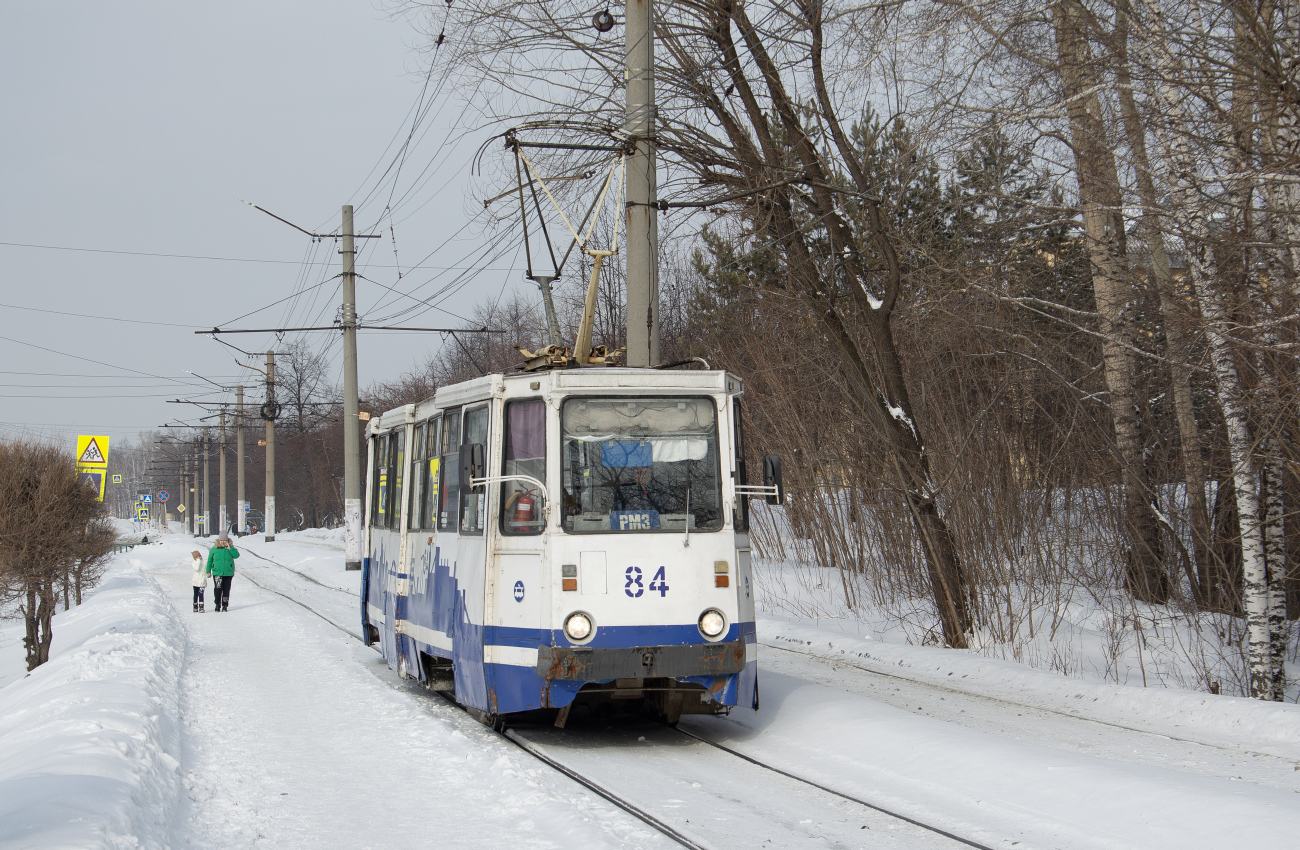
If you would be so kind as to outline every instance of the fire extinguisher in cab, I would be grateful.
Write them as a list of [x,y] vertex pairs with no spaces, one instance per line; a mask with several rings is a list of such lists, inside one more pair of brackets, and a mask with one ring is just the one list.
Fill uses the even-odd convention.
[[527,493],[521,493],[516,501],[513,518],[515,524],[521,526],[525,526],[533,521],[534,503],[533,497]]

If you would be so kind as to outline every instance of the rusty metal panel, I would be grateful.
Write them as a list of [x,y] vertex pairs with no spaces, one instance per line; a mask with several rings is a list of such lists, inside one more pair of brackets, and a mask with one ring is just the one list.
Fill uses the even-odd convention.
[[554,647],[539,646],[537,674],[548,680],[600,680],[657,677],[710,676],[731,675],[739,672],[745,667],[745,651],[743,640],[726,643],[617,648]]

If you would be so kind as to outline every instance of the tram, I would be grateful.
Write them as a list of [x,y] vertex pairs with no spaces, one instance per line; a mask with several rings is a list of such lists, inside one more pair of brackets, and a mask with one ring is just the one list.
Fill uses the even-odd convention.
[[517,712],[554,708],[561,727],[575,703],[601,710],[635,706],[672,723],[685,713],[725,713],[735,706],[759,707],[748,499],[781,497],[779,458],[764,458],[763,485],[746,483],[741,405],[743,381],[725,371],[606,367],[495,374],[441,388],[432,400],[387,411],[369,421],[361,616],[366,643],[377,643],[390,667],[434,690],[452,691],[457,702],[487,724]]

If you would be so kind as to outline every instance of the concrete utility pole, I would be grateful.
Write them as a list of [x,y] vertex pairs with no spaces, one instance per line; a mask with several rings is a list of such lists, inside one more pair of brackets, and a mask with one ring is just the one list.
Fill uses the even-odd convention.
[[[659,305],[657,253],[657,185],[655,148],[657,115],[654,88],[654,12],[652,0],[625,0],[625,44],[626,88],[625,129],[635,144],[635,152],[626,163],[626,212],[627,342],[626,365],[645,367],[659,363]],[[581,358],[586,352],[576,351]]]
[[227,535],[229,530],[227,507],[226,458],[226,412],[223,406],[220,417],[219,480],[219,506],[218,510],[219,524],[219,535]]
[[210,509],[210,477],[209,473],[210,467],[209,460],[210,448],[209,429],[204,426],[202,439],[203,453],[202,515],[203,519],[203,537],[211,536]]
[[237,395],[236,440],[236,467],[237,531],[242,535],[246,530],[245,487],[244,453],[245,449],[243,425],[245,411],[243,397],[244,388],[241,386],[236,389]]
[[193,497],[191,507],[193,521],[194,535],[200,537],[201,509],[200,472],[200,462],[201,440],[196,437],[195,442],[193,480]]
[[344,374],[343,403],[345,552],[345,570],[361,570],[361,524],[360,443],[357,350],[356,339],[357,317],[355,305],[355,258],[352,205],[343,205],[342,210],[342,283],[343,299],[341,317],[343,336]]
[[266,356],[266,404],[263,410],[263,417],[265,421],[266,463],[266,475],[264,521],[265,540],[272,543],[275,538],[275,430],[273,417],[275,413],[274,372],[274,350],[268,350]]

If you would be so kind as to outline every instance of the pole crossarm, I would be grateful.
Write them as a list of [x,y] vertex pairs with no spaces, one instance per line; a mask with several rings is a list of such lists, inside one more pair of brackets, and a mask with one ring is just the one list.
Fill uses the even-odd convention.
[[[253,203],[245,201],[246,204],[274,218],[315,239],[332,239],[341,238],[341,234],[337,233],[327,234],[322,234],[310,231],[292,222]],[[383,234],[354,234],[352,238],[381,238]]]
[[[348,326],[339,325],[287,328],[237,329],[227,329],[213,328],[209,330],[195,331],[195,335],[212,335],[242,333],[276,333],[322,331],[343,331]],[[507,334],[505,329],[487,329],[435,328],[392,326],[373,326],[358,324],[355,329],[361,331],[379,330],[448,333],[466,333]]]

